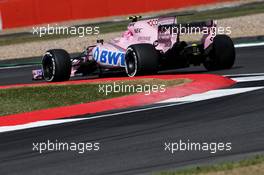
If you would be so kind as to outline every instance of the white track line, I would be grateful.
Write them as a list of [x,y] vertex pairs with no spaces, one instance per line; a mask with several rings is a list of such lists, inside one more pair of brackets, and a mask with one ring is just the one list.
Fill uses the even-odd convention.
[[9,126],[0,127],[0,133],[19,130],[32,128],[46,126],[73,122],[86,120],[90,120],[102,118],[111,117],[125,114],[129,114],[139,112],[151,110],[155,109],[159,109],[169,107],[176,106],[189,103],[201,101],[216,98],[232,95],[248,92],[256,90],[263,89],[264,87],[253,87],[251,88],[245,88],[227,89],[215,90],[200,94],[195,94],[193,95],[180,98],[174,98],[159,102],[160,105],[158,106],[142,108],[142,109],[131,110],[122,112],[113,113],[111,114],[99,115],[87,118],[69,119],[52,120],[35,122],[23,125]]
[[3,132],[13,131],[25,129],[40,127],[46,126],[59,124],[64,123],[76,122],[77,121],[83,120],[82,118],[80,119],[66,119],[54,120],[50,120],[34,122],[26,124],[19,125],[13,126],[6,126],[0,127],[0,133]]
[[[20,130],[25,129],[40,127],[45,126],[54,125],[58,124],[75,122],[79,121],[96,119],[120,115],[133,113],[145,111],[156,109],[163,108],[167,107],[181,105],[177,103],[178,104],[173,103],[175,104],[169,104],[161,106],[151,107],[144,108],[140,109],[126,111],[122,112],[118,112],[110,114],[98,115],[91,117],[86,118],[70,119],[65,119],[51,120],[34,122],[26,124],[13,126],[6,126],[0,127],[0,133],[4,132]],[[181,103],[181,104],[190,103],[188,102],[183,102],[185,103]]]
[[264,75],[264,73],[248,73],[246,74],[236,74],[224,75],[222,75],[226,77],[239,76],[259,76]]
[[245,43],[235,44],[235,48],[251,47],[259,46],[263,46],[264,44],[264,42],[259,42],[257,43]]
[[209,91],[201,94],[195,94],[188,96],[180,98],[173,98],[159,102],[160,103],[164,103],[181,102],[191,101],[194,102],[201,101],[211,99],[227,96],[232,95],[239,94],[256,90],[263,89],[264,87],[251,87],[247,88],[242,88],[226,89],[222,89]]
[[231,78],[233,80],[237,82],[246,82],[259,81],[263,81],[264,80],[264,76],[251,76],[247,77],[243,77]]
[[38,65],[22,65],[20,66],[14,66],[4,67],[0,67],[0,70],[11,69],[24,68],[36,66]]

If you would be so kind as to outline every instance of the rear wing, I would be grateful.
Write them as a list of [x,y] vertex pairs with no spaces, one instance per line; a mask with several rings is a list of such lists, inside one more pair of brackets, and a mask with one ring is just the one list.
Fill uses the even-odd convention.
[[[181,41],[180,40],[180,35],[185,34],[201,34],[203,35],[202,40],[203,43],[207,38],[212,38],[216,32],[216,22],[212,20],[207,20],[209,21],[204,21],[188,23],[184,23],[176,24],[178,23],[166,24],[160,24],[158,27],[158,42],[164,46],[165,47],[171,47],[173,43]],[[205,42],[208,43],[205,47],[206,47],[211,43],[209,42]]]

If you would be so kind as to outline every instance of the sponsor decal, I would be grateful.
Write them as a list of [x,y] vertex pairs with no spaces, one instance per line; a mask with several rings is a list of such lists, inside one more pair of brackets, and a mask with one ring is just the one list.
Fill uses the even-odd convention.
[[139,38],[138,36],[138,41],[150,41],[151,39],[151,37],[149,36],[140,36]]
[[128,26],[130,27],[133,27],[135,24],[133,21],[131,24],[130,22]]
[[141,33],[142,29],[143,28],[135,28],[134,31],[136,33]]
[[150,26],[154,26],[158,25],[158,19],[152,19],[147,22]]
[[100,50],[99,47],[95,47],[97,48],[94,50],[93,56],[95,60],[96,61],[105,65],[117,66],[124,67],[125,67],[125,53],[123,52],[119,52],[111,51],[104,49]]

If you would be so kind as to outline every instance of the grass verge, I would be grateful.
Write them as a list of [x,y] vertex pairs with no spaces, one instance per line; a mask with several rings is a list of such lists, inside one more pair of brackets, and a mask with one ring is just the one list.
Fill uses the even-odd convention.
[[263,175],[264,173],[264,155],[258,155],[254,157],[236,162],[231,162],[208,166],[199,166],[191,168],[181,170],[173,172],[171,171],[157,173],[154,175]]
[[[53,85],[33,87],[27,87],[7,89],[0,89],[0,116],[37,110],[50,108],[84,103],[106,99],[123,96],[129,95],[142,91],[138,90],[133,91],[127,88],[121,92],[111,92],[107,94],[105,92],[99,91],[99,85],[102,86],[102,84],[107,85],[113,85],[114,82],[109,81],[109,82],[98,83],[94,83],[75,85]],[[145,88],[144,92],[149,91],[151,86],[152,87],[155,85],[159,86],[164,85],[164,87],[177,86],[190,82],[192,80],[186,79],[167,80],[155,79],[141,79],[143,80],[116,81],[115,83],[119,85],[133,85],[135,85],[131,87],[136,87],[140,86]]]
[[[211,19],[220,19],[224,18],[240,16],[260,13],[264,13],[264,3],[255,3],[251,4],[248,4],[236,7],[232,7],[220,9],[214,9],[205,11],[195,12],[195,15],[179,17],[179,22],[186,22],[202,20]],[[77,37],[74,35],[46,35],[42,37],[41,38],[36,35],[32,35],[31,33],[22,33],[20,34],[13,34],[5,36],[1,36],[0,39],[0,46],[7,45],[22,43],[36,41],[43,41],[52,39],[56,39],[72,37]],[[100,33],[102,34],[106,33],[122,31],[125,30],[129,22],[127,21],[123,21],[119,22],[111,22],[92,24],[82,25],[85,26],[99,26],[100,28]],[[171,13],[169,15],[175,15],[178,13]]]

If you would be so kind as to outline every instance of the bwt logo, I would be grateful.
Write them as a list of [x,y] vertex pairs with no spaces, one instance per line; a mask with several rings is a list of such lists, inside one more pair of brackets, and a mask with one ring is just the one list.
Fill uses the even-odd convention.
[[94,49],[93,57],[97,63],[98,62],[107,65],[116,66],[125,67],[125,53],[121,52],[117,52],[105,50],[102,50],[100,51],[99,47],[96,47],[95,51]]

